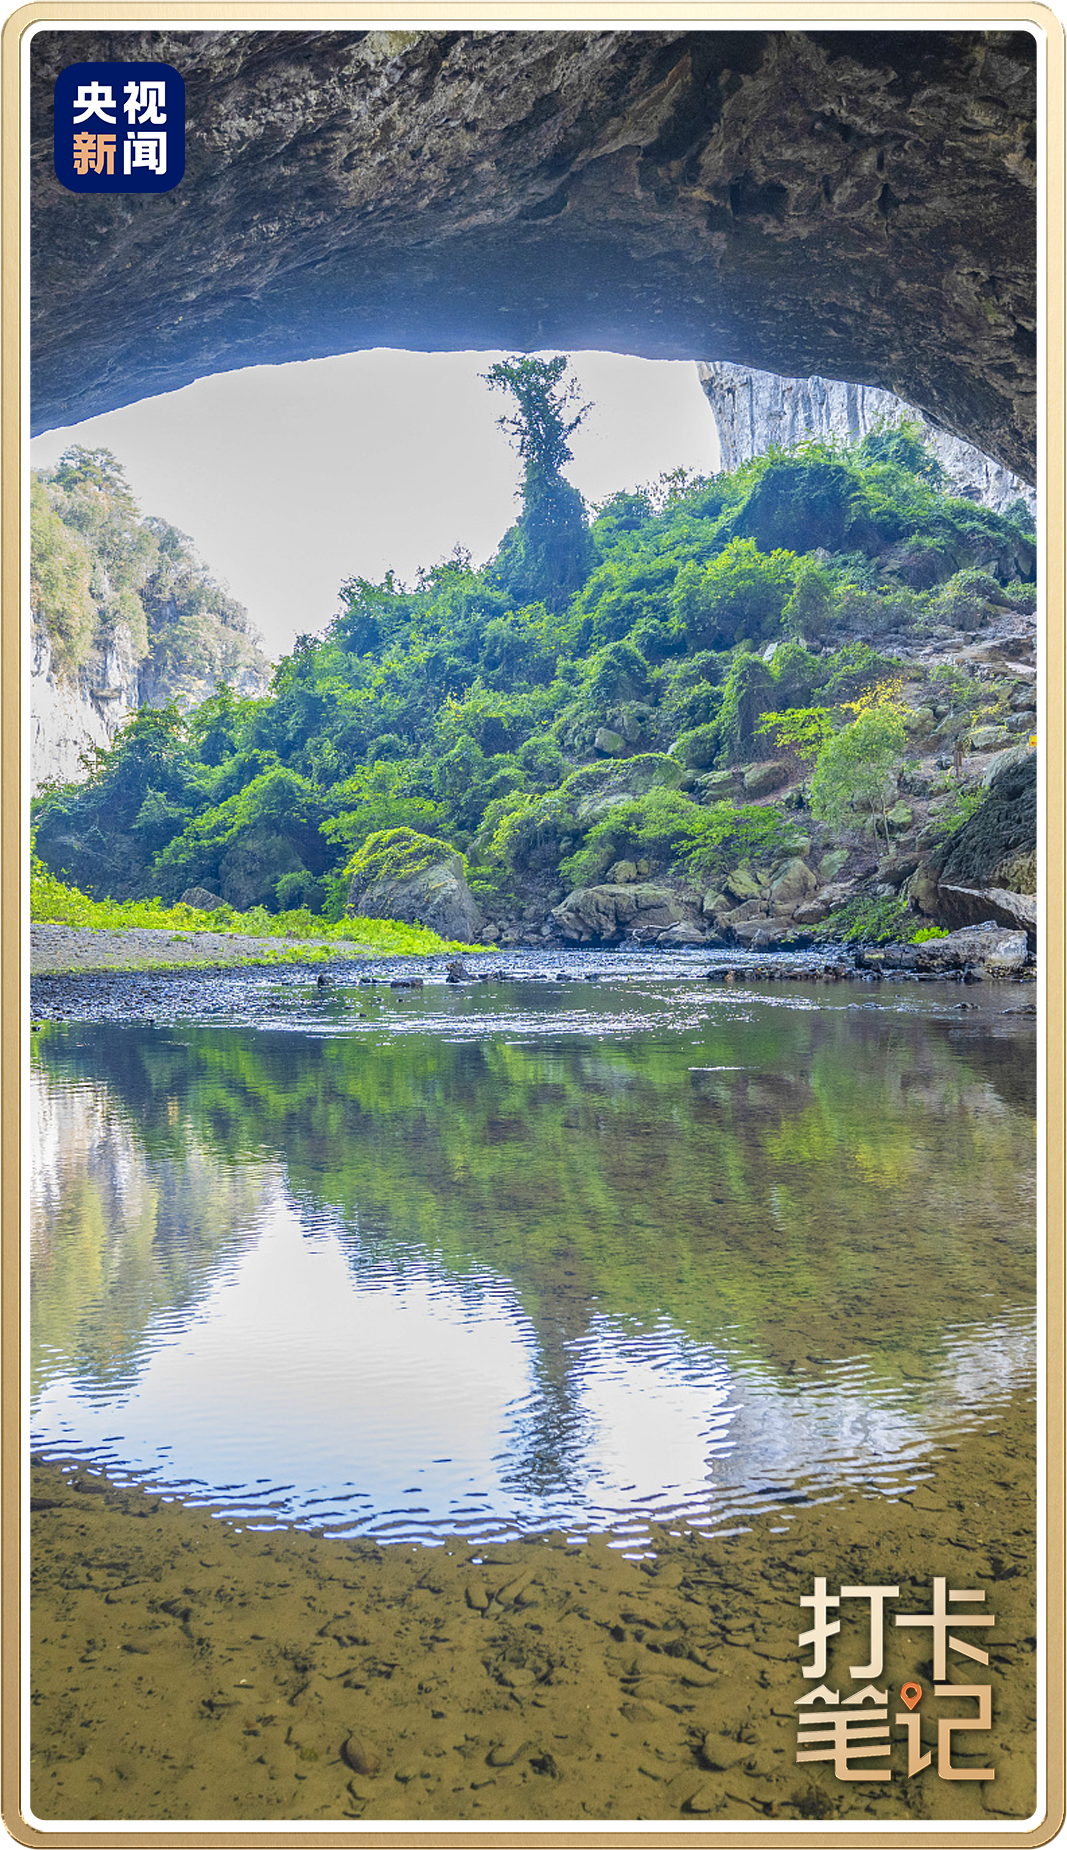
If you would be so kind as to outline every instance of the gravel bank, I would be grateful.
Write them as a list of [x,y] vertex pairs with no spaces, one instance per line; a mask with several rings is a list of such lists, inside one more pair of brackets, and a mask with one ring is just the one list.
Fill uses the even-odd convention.
[[319,963],[324,957],[352,959],[353,946],[338,947],[334,941],[310,941],[293,938],[251,936],[219,932],[200,931],[181,933],[159,929],[128,929],[111,931],[54,924],[34,924],[31,928],[31,969],[34,975],[102,970],[145,970],[194,967],[203,968],[297,960],[305,956]]

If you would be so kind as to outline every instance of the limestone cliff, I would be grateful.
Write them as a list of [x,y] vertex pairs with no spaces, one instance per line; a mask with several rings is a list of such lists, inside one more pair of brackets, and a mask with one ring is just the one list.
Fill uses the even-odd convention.
[[140,706],[192,706],[225,681],[241,696],[263,692],[271,668],[243,609],[214,581],[186,537],[163,521],[141,517],[116,460],[106,451],[69,451],[56,469],[33,476],[31,484],[31,781],[34,794],[47,782],[75,782],[85,775],[84,757],[95,747],[108,748],[122,726]]
[[724,472],[776,446],[787,449],[808,438],[829,438],[855,443],[879,424],[907,419],[922,426],[929,449],[939,463],[954,491],[1000,511],[1021,497],[1031,512],[1036,513],[1035,490],[990,457],[947,431],[891,393],[876,387],[816,377],[790,378],[722,361],[699,363],[699,376],[717,424]]
[[56,661],[52,641],[44,625],[35,620],[32,631],[30,744],[31,748],[31,794],[36,794],[46,782],[77,782],[86,774],[83,759],[94,747],[109,748],[122,725],[142,706],[161,706],[174,699],[184,709],[210,694],[221,679],[226,679],[238,695],[251,697],[266,691],[270,664],[257,652],[235,649],[229,660],[216,664],[222,672],[195,673],[180,669],[169,672],[138,653],[127,627],[97,638],[73,674]]
[[33,795],[47,782],[76,782],[85,774],[82,760],[94,747],[107,748],[122,724],[139,705],[139,663],[132,648],[128,630],[108,638],[92,650],[72,674],[56,662],[52,639],[43,623],[34,620],[31,665],[31,771]]

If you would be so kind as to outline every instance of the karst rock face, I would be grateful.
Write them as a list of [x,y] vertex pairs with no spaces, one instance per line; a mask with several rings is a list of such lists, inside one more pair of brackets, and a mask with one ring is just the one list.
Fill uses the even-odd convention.
[[699,364],[699,379],[714,416],[720,443],[721,467],[728,472],[775,447],[789,449],[809,439],[855,443],[877,427],[906,421],[919,425],[928,449],[940,465],[950,489],[1001,512],[1020,498],[1036,518],[1037,492],[990,457],[926,419],[914,407],[880,388],[818,378],[785,378],[721,361]]
[[[34,428],[62,425],[221,370],[386,345],[411,348],[610,349],[663,358],[726,359],[796,377],[812,374],[885,386],[1032,481],[1035,415],[1035,44],[1029,33],[961,31],[292,31],[39,32],[33,42]],[[78,196],[62,189],[52,167],[52,90],[57,71],[76,59],[170,62],[187,82],[186,178],[168,194]]]

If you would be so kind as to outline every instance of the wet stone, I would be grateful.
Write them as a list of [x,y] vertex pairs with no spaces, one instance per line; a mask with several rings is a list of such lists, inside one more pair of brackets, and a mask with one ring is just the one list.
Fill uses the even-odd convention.
[[379,1755],[356,1736],[352,1735],[347,1738],[341,1748],[342,1757],[348,1767],[359,1776],[370,1778],[377,1776],[381,1769],[381,1760]]

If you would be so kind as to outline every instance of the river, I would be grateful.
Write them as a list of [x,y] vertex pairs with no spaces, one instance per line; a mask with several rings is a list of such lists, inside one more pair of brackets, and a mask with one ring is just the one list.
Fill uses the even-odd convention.
[[1035,1035],[1014,987],[756,980],[751,962],[725,987],[702,980],[707,960],[560,956],[483,983],[401,990],[351,974],[320,987],[308,972],[258,973],[198,1017],[157,1005],[154,1020],[55,1020],[33,1037],[32,1441],[45,1457],[92,1460],[118,1482],[143,1483],[242,1525],[421,1543],[486,1542],[560,1530],[642,1556],[656,1524],[727,1535],[753,1520],[859,1491],[876,1498],[935,1481],[943,1447],[994,1422],[1010,1397],[1032,1392],[1035,1368]]

